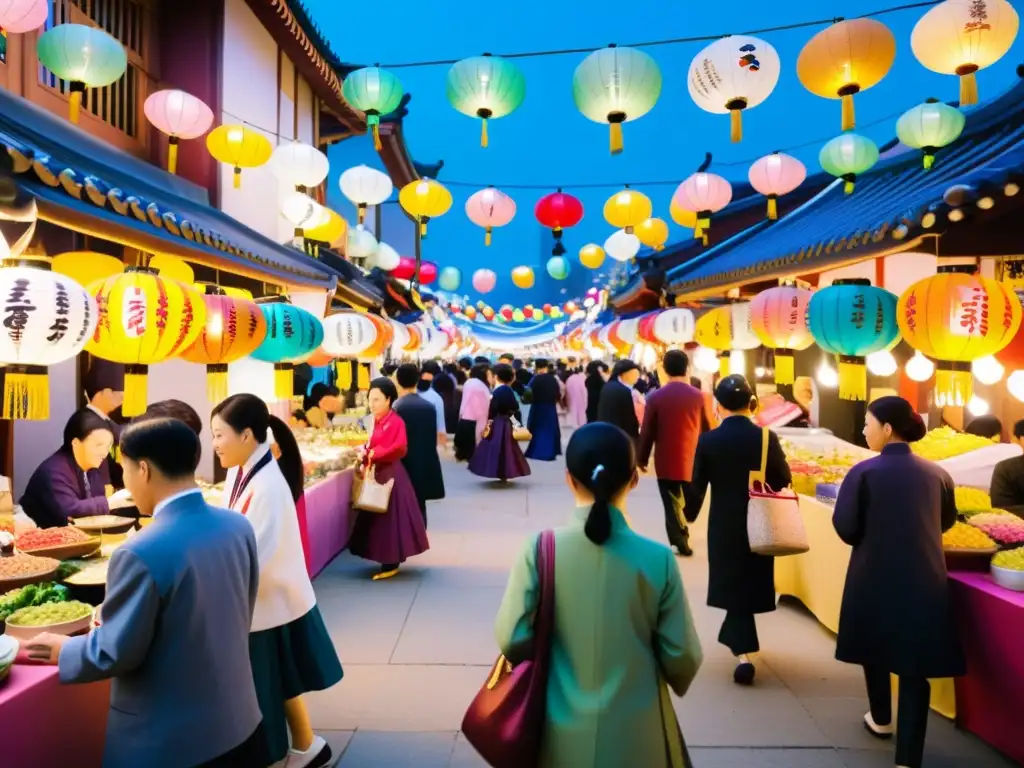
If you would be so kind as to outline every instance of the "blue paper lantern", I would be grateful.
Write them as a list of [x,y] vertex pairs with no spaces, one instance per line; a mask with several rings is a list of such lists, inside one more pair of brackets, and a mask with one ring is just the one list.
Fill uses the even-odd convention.
[[454,292],[458,290],[461,283],[462,276],[459,269],[451,266],[442,268],[438,280],[439,285],[442,290],[449,292]]
[[267,332],[264,341],[251,355],[255,360],[274,363],[275,379],[275,395],[280,399],[290,399],[293,394],[293,365],[303,360],[317,350],[324,340],[324,329],[321,321],[310,312],[280,300],[259,304],[267,323]]
[[563,256],[554,256],[547,261],[546,268],[549,275],[556,280],[564,280],[570,275],[570,265],[568,260]]
[[807,325],[815,341],[825,352],[839,356],[839,397],[848,400],[867,400],[867,381],[865,358],[872,353],[888,348],[899,335],[896,312],[898,296],[884,289],[873,286],[865,279],[837,280],[827,287],[816,291],[810,299],[807,312]]

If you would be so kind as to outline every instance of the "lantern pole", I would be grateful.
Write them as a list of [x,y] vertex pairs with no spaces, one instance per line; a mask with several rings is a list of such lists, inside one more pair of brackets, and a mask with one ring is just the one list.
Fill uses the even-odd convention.
[[420,272],[422,260],[422,227],[418,219],[416,225],[415,254],[415,266],[414,273],[412,277],[411,285],[414,290],[419,290],[420,285]]

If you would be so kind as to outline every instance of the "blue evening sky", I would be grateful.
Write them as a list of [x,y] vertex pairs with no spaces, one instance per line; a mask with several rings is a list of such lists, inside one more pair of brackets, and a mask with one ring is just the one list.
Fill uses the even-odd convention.
[[[688,43],[644,48],[660,64],[664,84],[659,102],[647,116],[625,125],[625,152],[613,158],[608,152],[608,127],[589,121],[574,108],[571,79],[583,53],[518,60],[528,82],[525,102],[513,115],[490,122],[490,148],[479,147],[479,122],[451,109],[445,94],[446,65],[394,70],[412,99],[404,128],[413,156],[423,162],[446,161],[438,180],[450,188],[455,199],[450,213],[431,224],[423,258],[463,270],[463,290],[477,300],[468,283],[473,270],[487,266],[498,274],[498,288],[485,298],[492,305],[556,302],[581,293],[596,277],[581,266],[575,254],[587,242],[603,243],[612,230],[601,215],[604,201],[626,182],[638,186],[654,200],[655,212],[673,228],[670,243],[690,233],[671,222],[667,206],[676,185],[697,169],[707,151],[714,154],[712,169],[734,181],[745,181],[749,163],[774,149],[789,151],[817,173],[819,147],[840,132],[840,102],[816,97],[805,90],[796,76],[796,59],[801,48],[820,26],[762,35],[778,50],[784,66],[777,88],[765,103],[744,113],[744,141],[730,144],[728,117],[703,112],[689,98],[685,76],[690,61],[706,43]],[[382,3],[304,0],[344,61],[386,64],[560,48],[599,47],[665,38],[728,33],[838,16],[850,17],[899,4],[899,0],[739,0],[705,3],[646,0],[591,0],[587,1],[525,0],[509,3],[392,0]],[[926,8],[880,16],[897,37],[897,59],[885,81],[856,97],[857,130],[881,144],[894,136],[896,116],[929,96],[949,101],[958,98],[957,79],[926,71],[913,56],[909,41],[911,29]],[[584,222],[564,235],[574,274],[562,283],[551,280],[544,270],[552,242],[533,217],[535,201],[560,185],[583,200]],[[493,247],[483,247],[483,233],[465,216],[464,203],[472,192],[487,185],[542,185],[543,189],[504,189],[517,201],[518,214],[510,225],[495,232]],[[993,99],[1014,83],[1016,66],[1024,61],[1024,42],[1019,36],[1008,56],[978,75],[981,100]],[[345,167],[363,162],[380,166],[366,138],[347,141],[332,152],[331,202],[343,210],[336,178]],[[511,285],[510,269],[525,264],[536,269],[537,286],[524,292]],[[402,254],[411,253],[406,227],[391,235],[391,215],[382,233]],[[579,183],[609,183],[608,188],[572,190]],[[654,186],[640,185],[653,179],[673,182]]]

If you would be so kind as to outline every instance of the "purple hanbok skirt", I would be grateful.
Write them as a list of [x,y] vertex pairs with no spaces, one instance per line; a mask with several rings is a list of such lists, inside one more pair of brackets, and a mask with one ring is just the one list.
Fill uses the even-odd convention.
[[493,420],[489,436],[482,439],[478,444],[468,466],[469,471],[478,476],[492,479],[509,480],[530,475],[531,469],[518,444],[513,438],[513,430],[510,418],[499,416]]
[[375,464],[375,475],[377,482],[383,483],[393,478],[394,482],[387,512],[383,514],[365,511],[360,511],[348,549],[357,556],[383,564],[398,564],[429,549],[429,541],[415,492],[408,475],[400,460],[387,463]]

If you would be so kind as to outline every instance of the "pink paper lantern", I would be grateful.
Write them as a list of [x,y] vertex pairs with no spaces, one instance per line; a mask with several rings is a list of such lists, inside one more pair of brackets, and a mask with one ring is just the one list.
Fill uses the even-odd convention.
[[473,288],[478,292],[482,294],[488,293],[494,289],[496,284],[496,275],[492,270],[484,269],[479,269],[473,274],[472,281]]
[[680,208],[697,214],[697,221],[694,230],[694,237],[703,240],[705,246],[708,241],[707,232],[710,226],[711,215],[723,209],[732,201],[732,185],[724,178],[716,174],[701,171],[694,174],[681,183],[673,195],[672,202]]
[[806,168],[798,159],[786,154],[775,152],[759,159],[749,168],[748,177],[751,185],[755,190],[768,198],[768,218],[775,221],[778,217],[777,206],[777,197],[791,193],[806,180]]
[[516,211],[516,205],[512,198],[492,186],[472,194],[465,204],[466,215],[474,224],[485,229],[485,245],[489,247],[493,228],[505,226],[514,218]]
[[791,286],[778,286],[761,292],[750,302],[751,326],[755,334],[766,347],[773,348],[775,352],[775,380],[777,384],[793,384],[795,380],[793,352],[808,349],[814,341],[806,322],[807,309],[812,295],[811,291]]
[[187,92],[175,89],[168,89],[156,92],[149,96],[144,103],[144,112],[147,118],[156,128],[169,137],[168,170],[172,173],[176,172],[178,142],[183,139],[189,140],[198,138],[206,133],[213,124],[214,116],[210,108],[201,100]]
[[48,18],[50,4],[49,0],[0,0],[0,26],[9,34],[21,34],[36,30],[43,26]]

